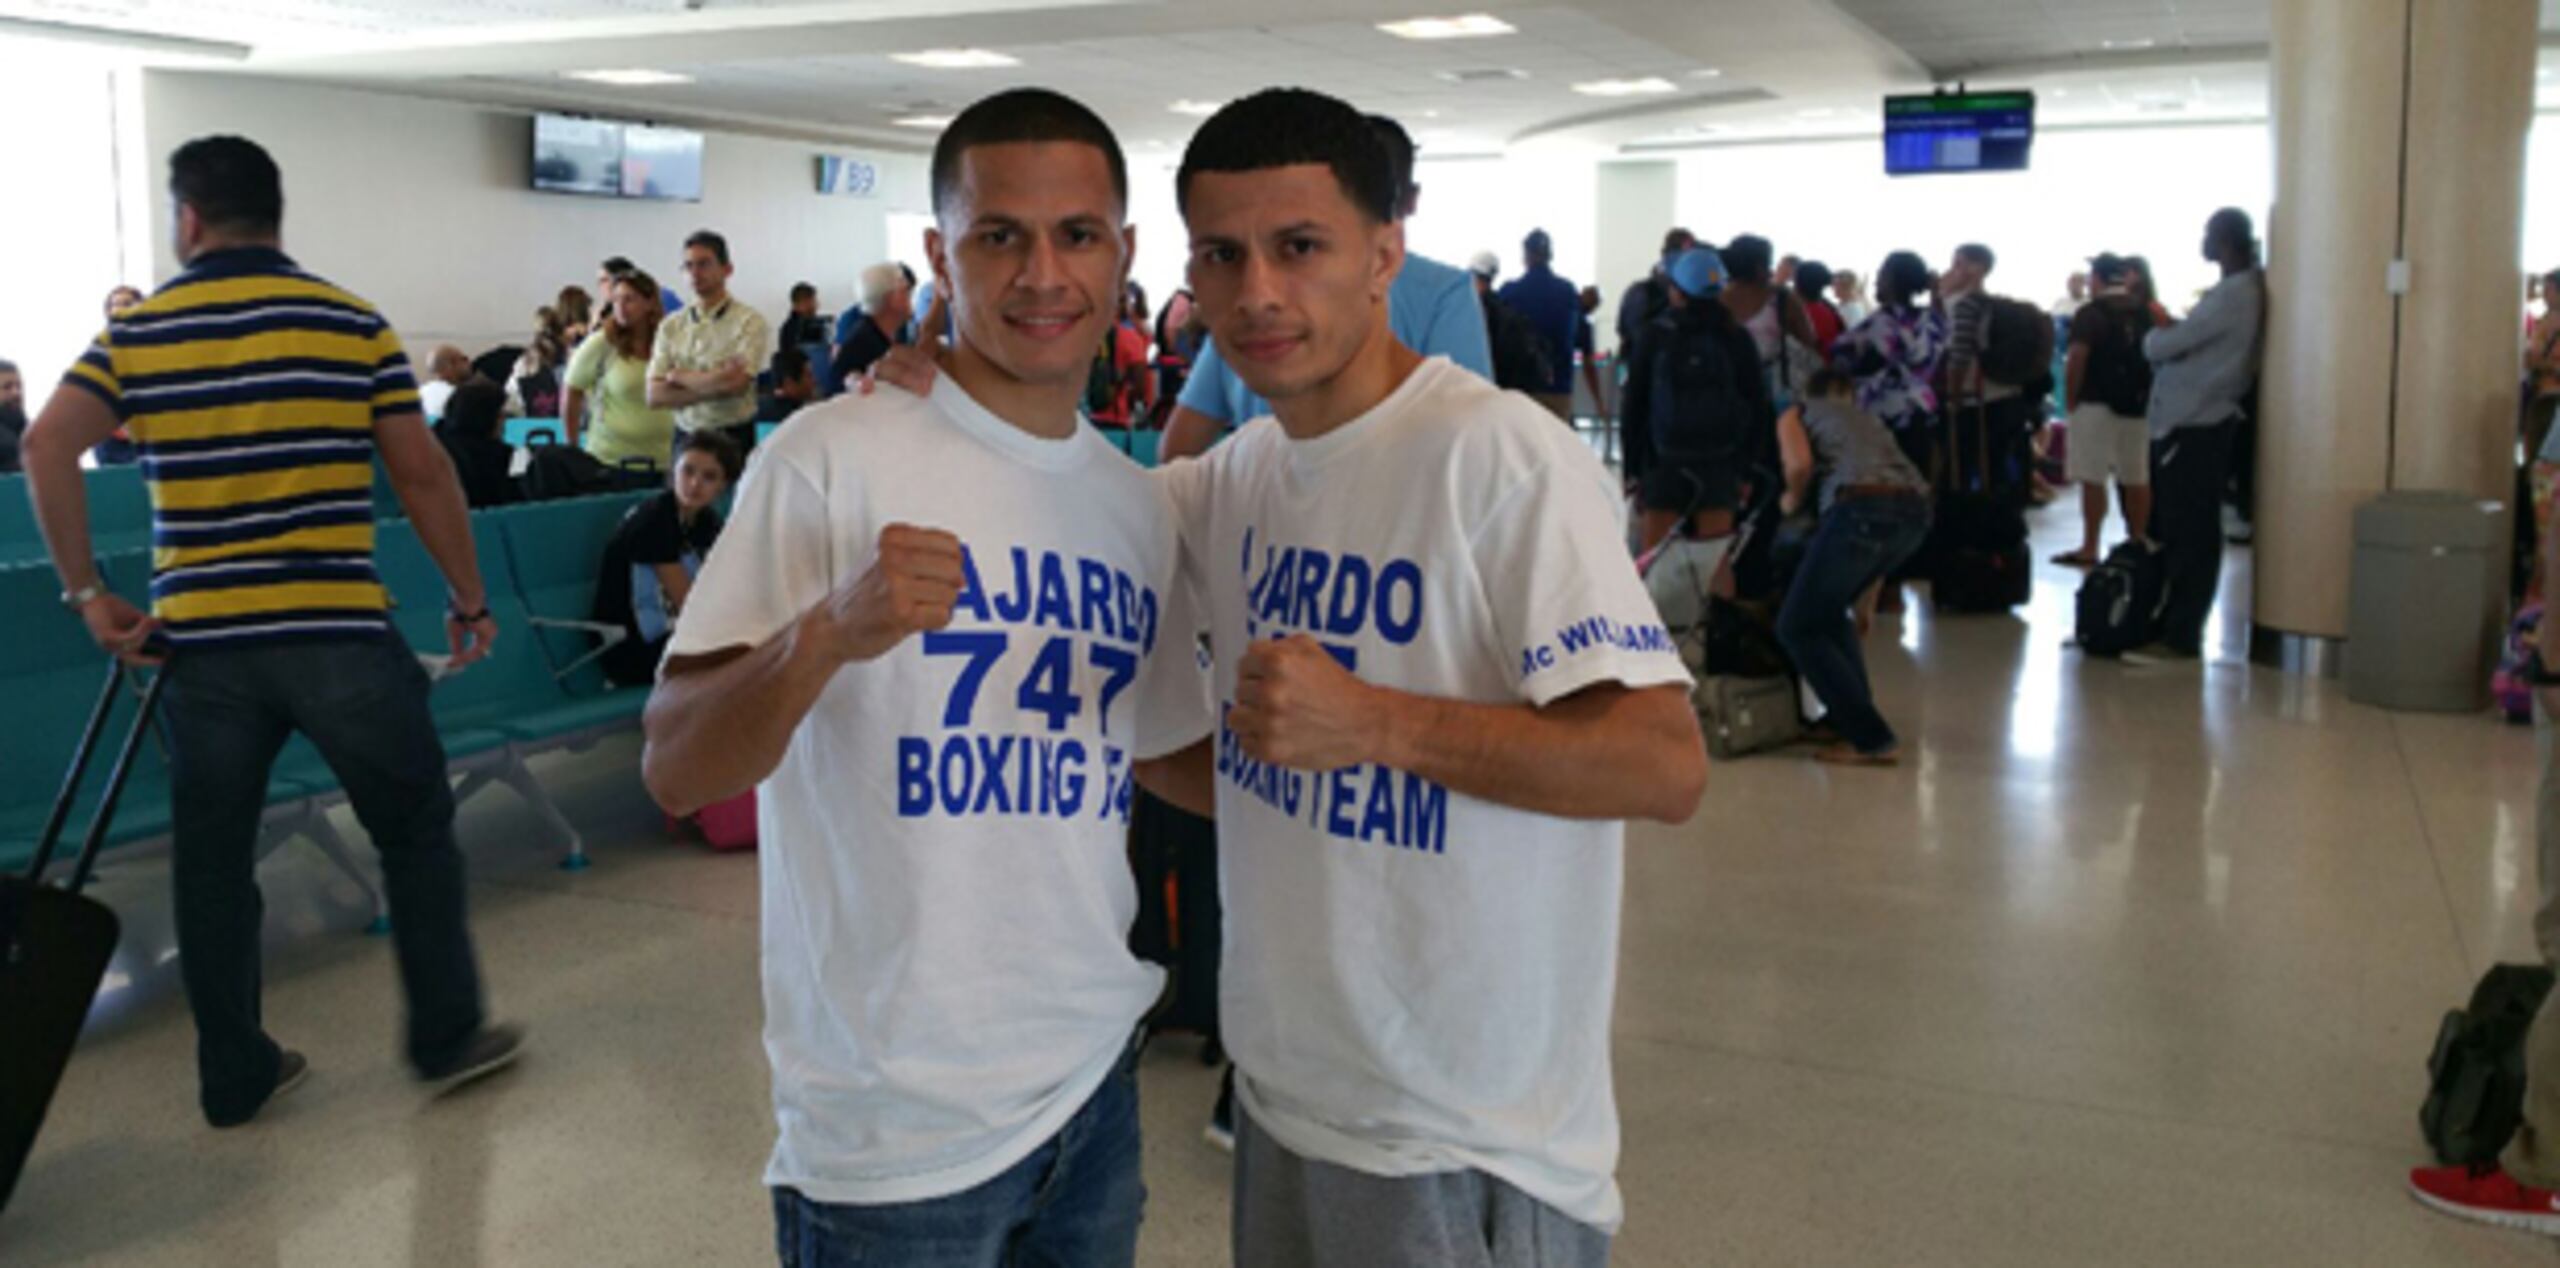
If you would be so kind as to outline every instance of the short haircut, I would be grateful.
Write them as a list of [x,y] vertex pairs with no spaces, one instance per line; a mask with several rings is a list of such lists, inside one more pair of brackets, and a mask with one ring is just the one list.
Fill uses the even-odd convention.
[[1736,236],[1720,252],[1730,277],[1737,282],[1750,283],[1769,281],[1773,274],[1774,249],[1770,241],[1757,235],[1746,234]]
[[1879,268],[1875,281],[1875,296],[1884,307],[1901,309],[1911,307],[1931,289],[1930,271],[1926,263],[1916,252],[1898,251],[1889,255]]
[[1824,368],[1813,373],[1807,380],[1805,392],[1806,396],[1813,399],[1822,399],[1844,391],[1854,389],[1854,380],[1848,375],[1836,369]]
[[283,206],[280,171],[266,151],[251,140],[231,135],[213,135],[190,140],[173,153],[169,162],[169,191],[177,201],[193,209],[208,227],[238,233],[257,235],[273,234],[281,225]]
[[636,265],[628,258],[617,255],[606,258],[599,266],[599,271],[607,276],[616,277],[635,271]]
[[893,292],[911,284],[903,267],[891,262],[883,262],[867,267],[859,277],[858,290],[860,301],[866,308],[874,306]]
[[770,372],[776,386],[796,380],[810,368],[810,359],[802,348],[794,346],[778,350],[770,362]]
[[2255,243],[2254,221],[2246,211],[2236,207],[2225,207],[2214,212],[2208,222],[2208,229],[2254,251]]
[[1675,228],[1667,232],[1662,244],[1661,255],[1666,258],[1676,255],[1698,245],[1698,240],[1694,233],[1684,228]]
[[1818,260],[1800,261],[1793,279],[1794,289],[1801,298],[1811,301],[1824,299],[1834,277],[1834,272],[1824,263]]
[[704,228],[688,235],[682,245],[687,249],[699,247],[711,252],[720,265],[727,267],[731,262],[728,246],[724,237],[718,233]]
[[941,133],[931,159],[931,209],[939,219],[958,195],[963,155],[972,148],[1000,144],[1065,142],[1087,144],[1103,153],[1123,216],[1128,203],[1128,181],[1125,157],[1115,134],[1093,110],[1062,94],[1042,88],[1017,88],[986,97],[969,106]]
[[1415,192],[1414,175],[1418,149],[1410,134],[1394,118],[1381,114],[1371,114],[1368,120],[1385,146],[1394,176],[1396,191],[1396,209],[1401,213],[1405,201]]
[[687,432],[683,443],[677,451],[679,462],[684,453],[699,452],[709,455],[720,465],[727,483],[734,485],[741,476],[744,456],[738,442],[719,430],[706,428]]
[[0,357],[0,374],[20,374],[20,369],[16,362]]
[[806,282],[800,282],[794,284],[789,293],[789,298],[795,303],[804,298],[814,299],[817,294],[817,289],[813,284]]
[[1989,246],[1979,243],[1966,243],[1956,248],[1955,255],[1958,259],[1971,261],[1978,264],[1987,276],[1996,267],[1996,255]]
[[1331,170],[1344,194],[1371,222],[1393,222],[1401,198],[1387,147],[1367,117],[1338,99],[1306,89],[1273,87],[1232,102],[1207,121],[1192,137],[1177,174],[1177,208],[1187,214],[1192,178],[1202,173],[1245,173],[1299,165],[1324,165]]

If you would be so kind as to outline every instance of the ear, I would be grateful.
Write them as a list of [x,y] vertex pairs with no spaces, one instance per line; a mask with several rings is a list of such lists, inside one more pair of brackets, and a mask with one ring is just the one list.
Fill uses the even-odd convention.
[[947,244],[939,225],[926,228],[924,236],[924,249],[938,293],[946,295],[950,293],[950,274],[946,257]]
[[1376,238],[1376,257],[1373,263],[1373,277],[1372,292],[1373,300],[1384,301],[1395,279],[1399,275],[1405,260],[1406,250],[1405,228],[1402,222],[1392,222],[1383,226]]

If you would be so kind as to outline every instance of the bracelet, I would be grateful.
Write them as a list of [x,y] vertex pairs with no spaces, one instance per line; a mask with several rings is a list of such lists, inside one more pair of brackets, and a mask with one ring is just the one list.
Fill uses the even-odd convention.
[[490,610],[485,604],[475,613],[465,613],[457,607],[448,606],[448,614],[451,619],[462,624],[475,624],[490,619]]

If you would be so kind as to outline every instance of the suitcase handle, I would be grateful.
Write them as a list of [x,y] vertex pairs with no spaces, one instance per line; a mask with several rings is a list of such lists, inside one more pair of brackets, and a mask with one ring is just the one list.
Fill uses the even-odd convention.
[[[149,730],[168,676],[165,670],[153,676],[143,691],[137,714],[119,748],[97,807],[92,814],[67,890],[77,893],[90,879],[145,735]],[[125,664],[112,661],[106,682],[84,730],[81,743],[49,817],[26,876],[30,884],[40,883],[59,844],[59,838],[127,673]]]

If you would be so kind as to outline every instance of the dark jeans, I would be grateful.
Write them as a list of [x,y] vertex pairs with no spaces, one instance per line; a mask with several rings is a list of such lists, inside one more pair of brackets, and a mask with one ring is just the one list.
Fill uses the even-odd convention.
[[2234,431],[2231,423],[2180,428],[2154,443],[2152,453],[2155,500],[2149,536],[2163,546],[2167,590],[2160,641],[2175,650],[2200,652],[2205,626],[2218,594],[2224,547],[2221,507]]
[[1779,613],[1777,634],[1802,675],[1825,705],[1830,726],[1862,753],[1884,753],[1896,747],[1896,735],[1876,709],[1851,608],[1861,592],[1909,558],[1928,534],[1930,501],[1921,495],[1844,498],[1823,514]]
[[253,868],[271,767],[291,732],[307,735],[336,775],[380,856],[408,1017],[407,1056],[419,1070],[441,1069],[457,1059],[483,1023],[481,992],[466,923],[464,862],[453,835],[454,806],[444,753],[427,706],[428,679],[409,649],[388,635],[228,649],[182,649],[170,658],[167,709],[171,736],[174,906],[183,977],[197,1027],[202,1108],[212,1122],[236,1122],[255,1112],[275,1086],[282,1051],[261,1027],[260,935],[263,905]]
[[821,1203],[787,1187],[773,1191],[779,1261],[783,1268],[829,1268],[859,1264],[898,1265],[902,1268],[1109,1268],[1133,1264],[1146,1193],[1140,1167],[1141,1139],[1133,1043],[1094,1094],[1060,1132],[1006,1172],[971,1189],[939,1198],[869,1205]]

